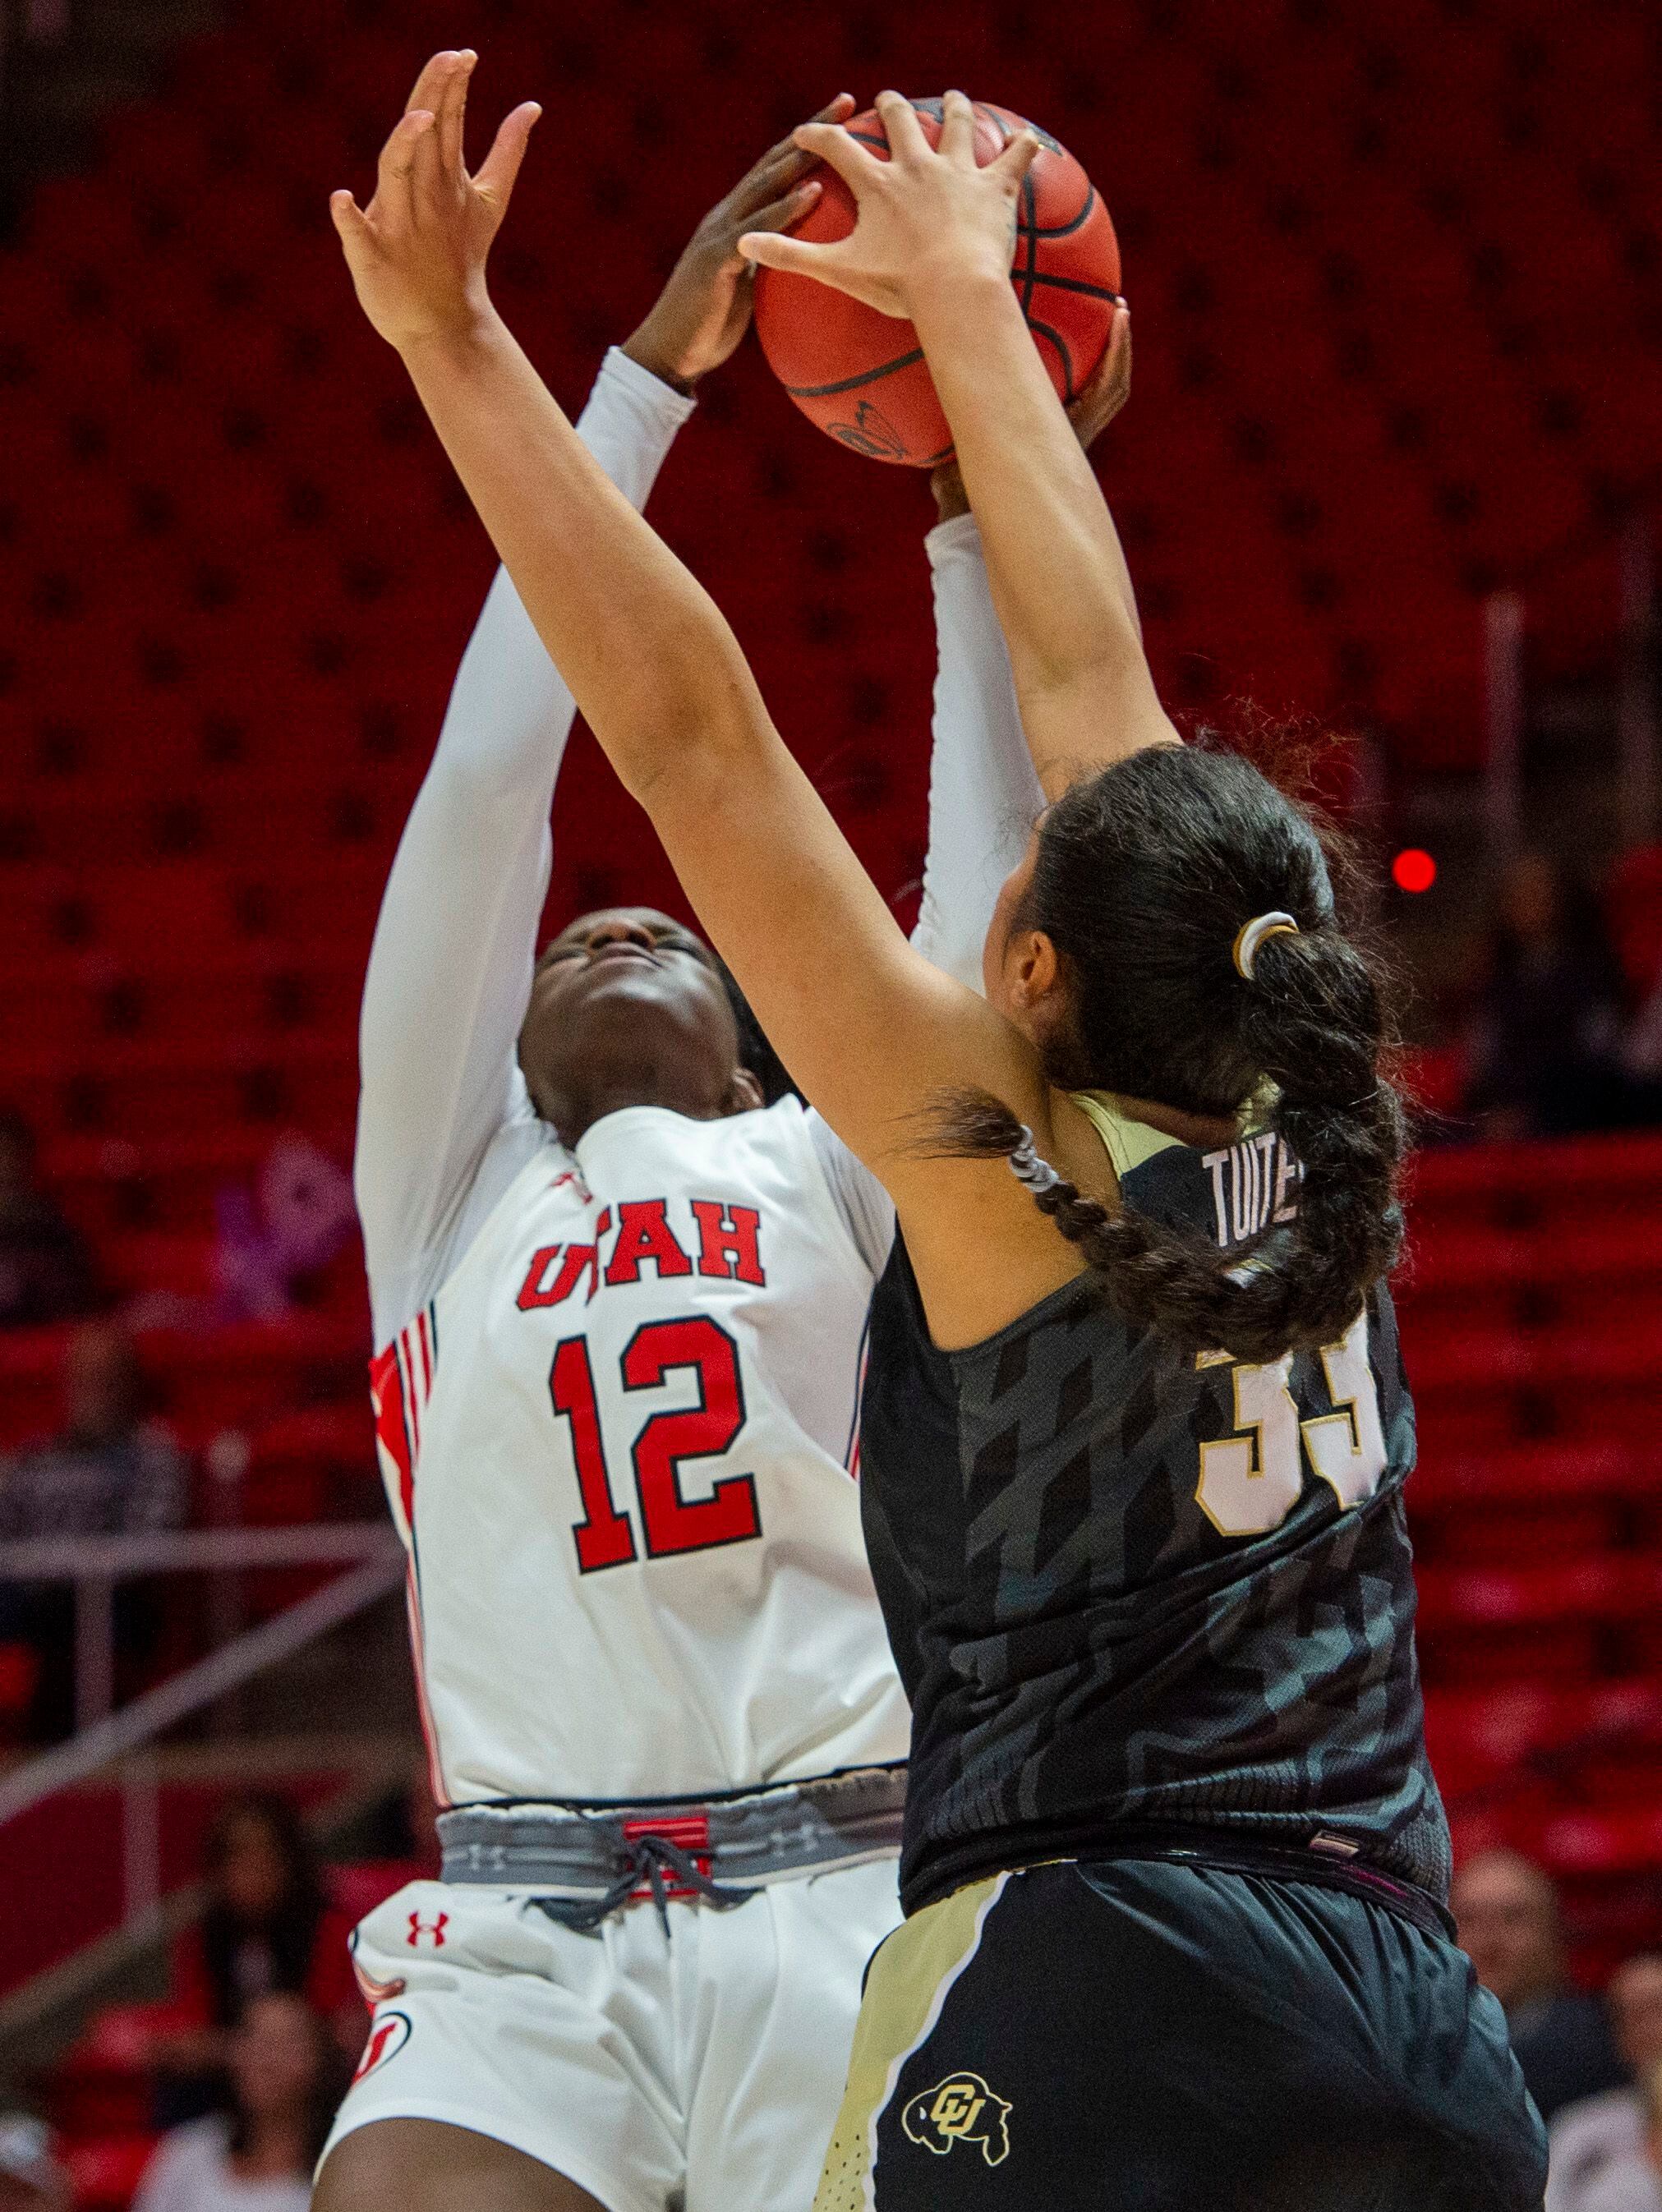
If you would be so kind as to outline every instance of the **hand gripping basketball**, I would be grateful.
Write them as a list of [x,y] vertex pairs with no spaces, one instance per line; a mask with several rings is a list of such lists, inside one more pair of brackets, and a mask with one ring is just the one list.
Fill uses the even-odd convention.
[[[701,221],[651,311],[622,349],[666,381],[686,390],[734,353],[751,321],[756,265],[739,252],[739,240],[746,234],[788,229],[806,215],[823,189],[819,180],[805,177],[814,159],[788,136],[770,149]],[[840,94],[812,119],[818,123],[844,121],[855,109],[852,96]]]
[[1030,131],[1020,132],[985,167],[977,167],[972,103],[959,91],[946,94],[939,147],[932,149],[910,102],[892,90],[880,94],[875,104],[887,135],[891,159],[880,161],[838,125],[805,125],[794,135],[799,147],[822,158],[847,184],[857,204],[855,230],[835,242],[813,244],[781,234],[749,232],[739,241],[740,252],[758,265],[809,275],[898,319],[910,317],[920,286],[988,274],[1006,279],[1014,257],[1020,184],[1039,151],[1040,141]]
[[477,55],[466,50],[442,52],[430,58],[380,158],[376,191],[367,210],[360,210],[349,190],[332,194],[331,210],[360,301],[380,335],[402,351],[432,338],[463,334],[490,311],[484,280],[485,260],[508,205],[533,127],[542,112],[535,103],[523,103],[505,118],[481,170],[470,177],[463,161],[466,90]]

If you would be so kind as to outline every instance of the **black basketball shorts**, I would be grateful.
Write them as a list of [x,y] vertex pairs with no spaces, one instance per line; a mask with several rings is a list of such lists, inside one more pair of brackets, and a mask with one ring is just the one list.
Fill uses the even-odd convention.
[[1174,1859],[1120,1859],[1090,1864],[1056,1863],[976,1882],[920,1911],[885,1941],[870,1966],[843,2102],[814,2208],[820,2212],[1540,2212],[1545,2174],[1545,2136],[1509,2048],[1503,2014],[1455,1945],[1388,1905],[1326,1884]]

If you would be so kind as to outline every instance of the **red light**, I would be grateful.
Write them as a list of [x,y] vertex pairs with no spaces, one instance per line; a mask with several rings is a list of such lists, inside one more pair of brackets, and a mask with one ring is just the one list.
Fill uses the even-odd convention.
[[1420,848],[1407,848],[1398,852],[1392,862],[1391,871],[1393,882],[1403,891],[1413,894],[1427,892],[1436,881],[1437,864],[1430,853]]

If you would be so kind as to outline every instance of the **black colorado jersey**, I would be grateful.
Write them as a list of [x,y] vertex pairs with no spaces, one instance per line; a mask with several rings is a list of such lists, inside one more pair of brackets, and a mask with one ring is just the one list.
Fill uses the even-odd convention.
[[[1415,1458],[1414,1422],[1388,1291],[1379,1285],[1340,1344],[1263,1367],[1190,1351],[1119,1319],[1086,1279],[1064,1286],[983,1344],[947,1354],[932,1346],[908,1256],[898,1239],[874,1302],[862,1424],[862,1507],[871,1563],[914,1719],[902,1892],[908,1911],[988,1871],[1123,1843],[1129,1826],[1202,1827],[1302,1844],[1318,1834],[1443,1899],[1450,1870],[1446,1823],[1426,1756],[1413,1625],[1415,1601],[1401,1489]],[[1288,1203],[1297,1171],[1268,1134],[1208,1155],[1123,1123],[1123,1193],[1139,1209],[1236,1243]]]

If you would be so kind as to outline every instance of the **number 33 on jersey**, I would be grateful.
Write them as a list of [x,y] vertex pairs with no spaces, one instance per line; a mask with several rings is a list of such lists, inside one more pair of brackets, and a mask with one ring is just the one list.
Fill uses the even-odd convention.
[[[1196,1501],[1219,1533],[1227,1537],[1263,1534],[1281,1525],[1299,1500],[1304,1480],[1303,1461],[1333,1489],[1342,1507],[1354,1507],[1373,1495],[1387,1465],[1387,1451],[1369,1353],[1367,1315],[1362,1311],[1340,1341],[1323,1349],[1318,1358],[1334,1411],[1301,1419],[1292,1387],[1294,1354],[1265,1366],[1233,1363],[1235,1435],[1201,1443]],[[1232,1364],[1227,1353],[1202,1353],[1196,1367]]]
[[800,1105],[793,1101],[709,1124],[646,1107],[606,1115],[569,1152],[551,1143],[509,1188],[432,1306],[376,1358],[373,1376],[383,1474],[411,1557],[411,1625],[442,1802],[519,1798],[595,1801],[708,1794],[904,1757],[907,1721],[864,1560],[856,1487],[848,1471],[870,1273],[829,1190]]

